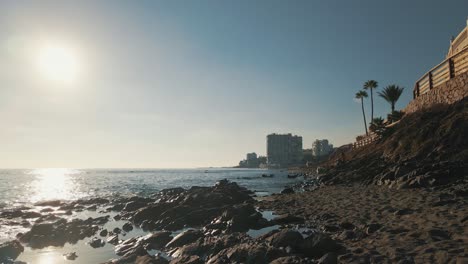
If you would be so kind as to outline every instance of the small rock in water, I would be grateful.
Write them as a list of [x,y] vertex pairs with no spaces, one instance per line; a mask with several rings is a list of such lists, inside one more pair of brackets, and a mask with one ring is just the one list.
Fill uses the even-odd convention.
[[106,244],[105,243],[103,240],[96,237],[92,239],[91,240],[89,243],[90,246],[94,248],[97,248],[102,247]]
[[119,241],[118,235],[114,235],[109,237],[108,236],[107,243],[111,244],[116,245],[120,242]]
[[125,232],[129,232],[129,231],[133,230],[133,227],[131,223],[125,223],[122,228]]
[[122,233],[121,232],[121,229],[117,227],[113,229],[113,233],[118,234]]
[[70,253],[62,255],[68,260],[75,260],[78,256],[77,257],[76,252],[72,252]]
[[0,263],[3,263],[12,259],[13,260],[17,258],[24,250],[24,248],[18,240],[14,240],[12,241],[11,241],[0,244]]
[[108,232],[107,229],[104,229],[100,232],[100,236],[104,237],[107,236]]

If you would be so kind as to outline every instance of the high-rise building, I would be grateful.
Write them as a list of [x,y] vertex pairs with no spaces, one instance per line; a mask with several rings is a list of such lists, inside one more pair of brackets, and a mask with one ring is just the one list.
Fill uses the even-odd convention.
[[318,140],[317,138],[312,144],[312,155],[316,157],[319,157],[327,155],[333,150],[333,145],[328,143],[330,142],[326,139]]
[[267,162],[268,166],[273,167],[286,167],[292,165],[301,163],[302,159],[302,137],[290,134],[271,134],[267,136]]

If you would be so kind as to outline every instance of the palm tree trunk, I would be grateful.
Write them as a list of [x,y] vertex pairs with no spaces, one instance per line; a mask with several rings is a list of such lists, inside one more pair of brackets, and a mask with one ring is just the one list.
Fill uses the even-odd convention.
[[395,102],[393,102],[391,103],[391,107],[392,113],[391,111],[392,115],[395,110]]
[[363,98],[361,98],[362,111],[364,120],[364,124],[366,133],[366,135],[368,135],[367,124],[365,114],[363,100]]
[[372,121],[374,117],[373,115],[374,111],[373,98],[373,90],[372,88],[370,89],[371,95],[371,121]]

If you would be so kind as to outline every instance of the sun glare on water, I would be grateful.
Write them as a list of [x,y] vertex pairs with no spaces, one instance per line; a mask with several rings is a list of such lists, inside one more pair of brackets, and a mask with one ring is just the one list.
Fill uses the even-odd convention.
[[76,185],[72,178],[73,174],[79,174],[79,171],[65,168],[50,168],[46,169],[38,169],[32,170],[29,174],[36,176],[32,184],[32,195],[31,199],[33,202],[58,199],[63,200],[68,200],[74,198],[76,190]]
[[74,81],[77,77],[79,70],[79,63],[76,52],[72,49],[63,45],[54,45],[50,44],[42,47],[39,52],[38,59],[38,67],[41,74],[44,78],[52,81],[69,82]]

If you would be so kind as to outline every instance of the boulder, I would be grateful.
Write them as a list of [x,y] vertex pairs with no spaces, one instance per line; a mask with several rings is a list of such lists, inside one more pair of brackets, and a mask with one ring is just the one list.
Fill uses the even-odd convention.
[[203,233],[201,231],[197,230],[187,230],[183,232],[174,237],[166,246],[167,248],[171,248],[180,247],[187,244],[191,243],[203,237]]
[[327,235],[322,233],[315,233],[304,239],[300,247],[303,254],[309,257],[318,258],[322,257],[325,254],[329,252],[335,252],[341,249],[341,246]]
[[0,263],[6,262],[11,260],[15,260],[24,250],[24,248],[19,241],[15,240],[14,240],[12,241],[11,241],[0,244]]
[[124,232],[128,232],[132,230],[133,230],[133,225],[130,223],[126,223],[122,226],[122,230],[126,231]]
[[106,244],[105,243],[103,240],[96,237],[94,238],[93,238],[89,241],[89,245],[94,248],[97,248],[102,247]]
[[266,237],[266,241],[267,241],[274,247],[285,247],[298,248],[304,240],[302,236],[298,231],[289,229],[283,229],[278,232],[275,232],[270,235]]
[[172,240],[171,232],[164,231],[160,231],[144,236],[143,239],[144,243],[148,244],[147,249],[157,249],[159,250],[164,248],[166,244]]

